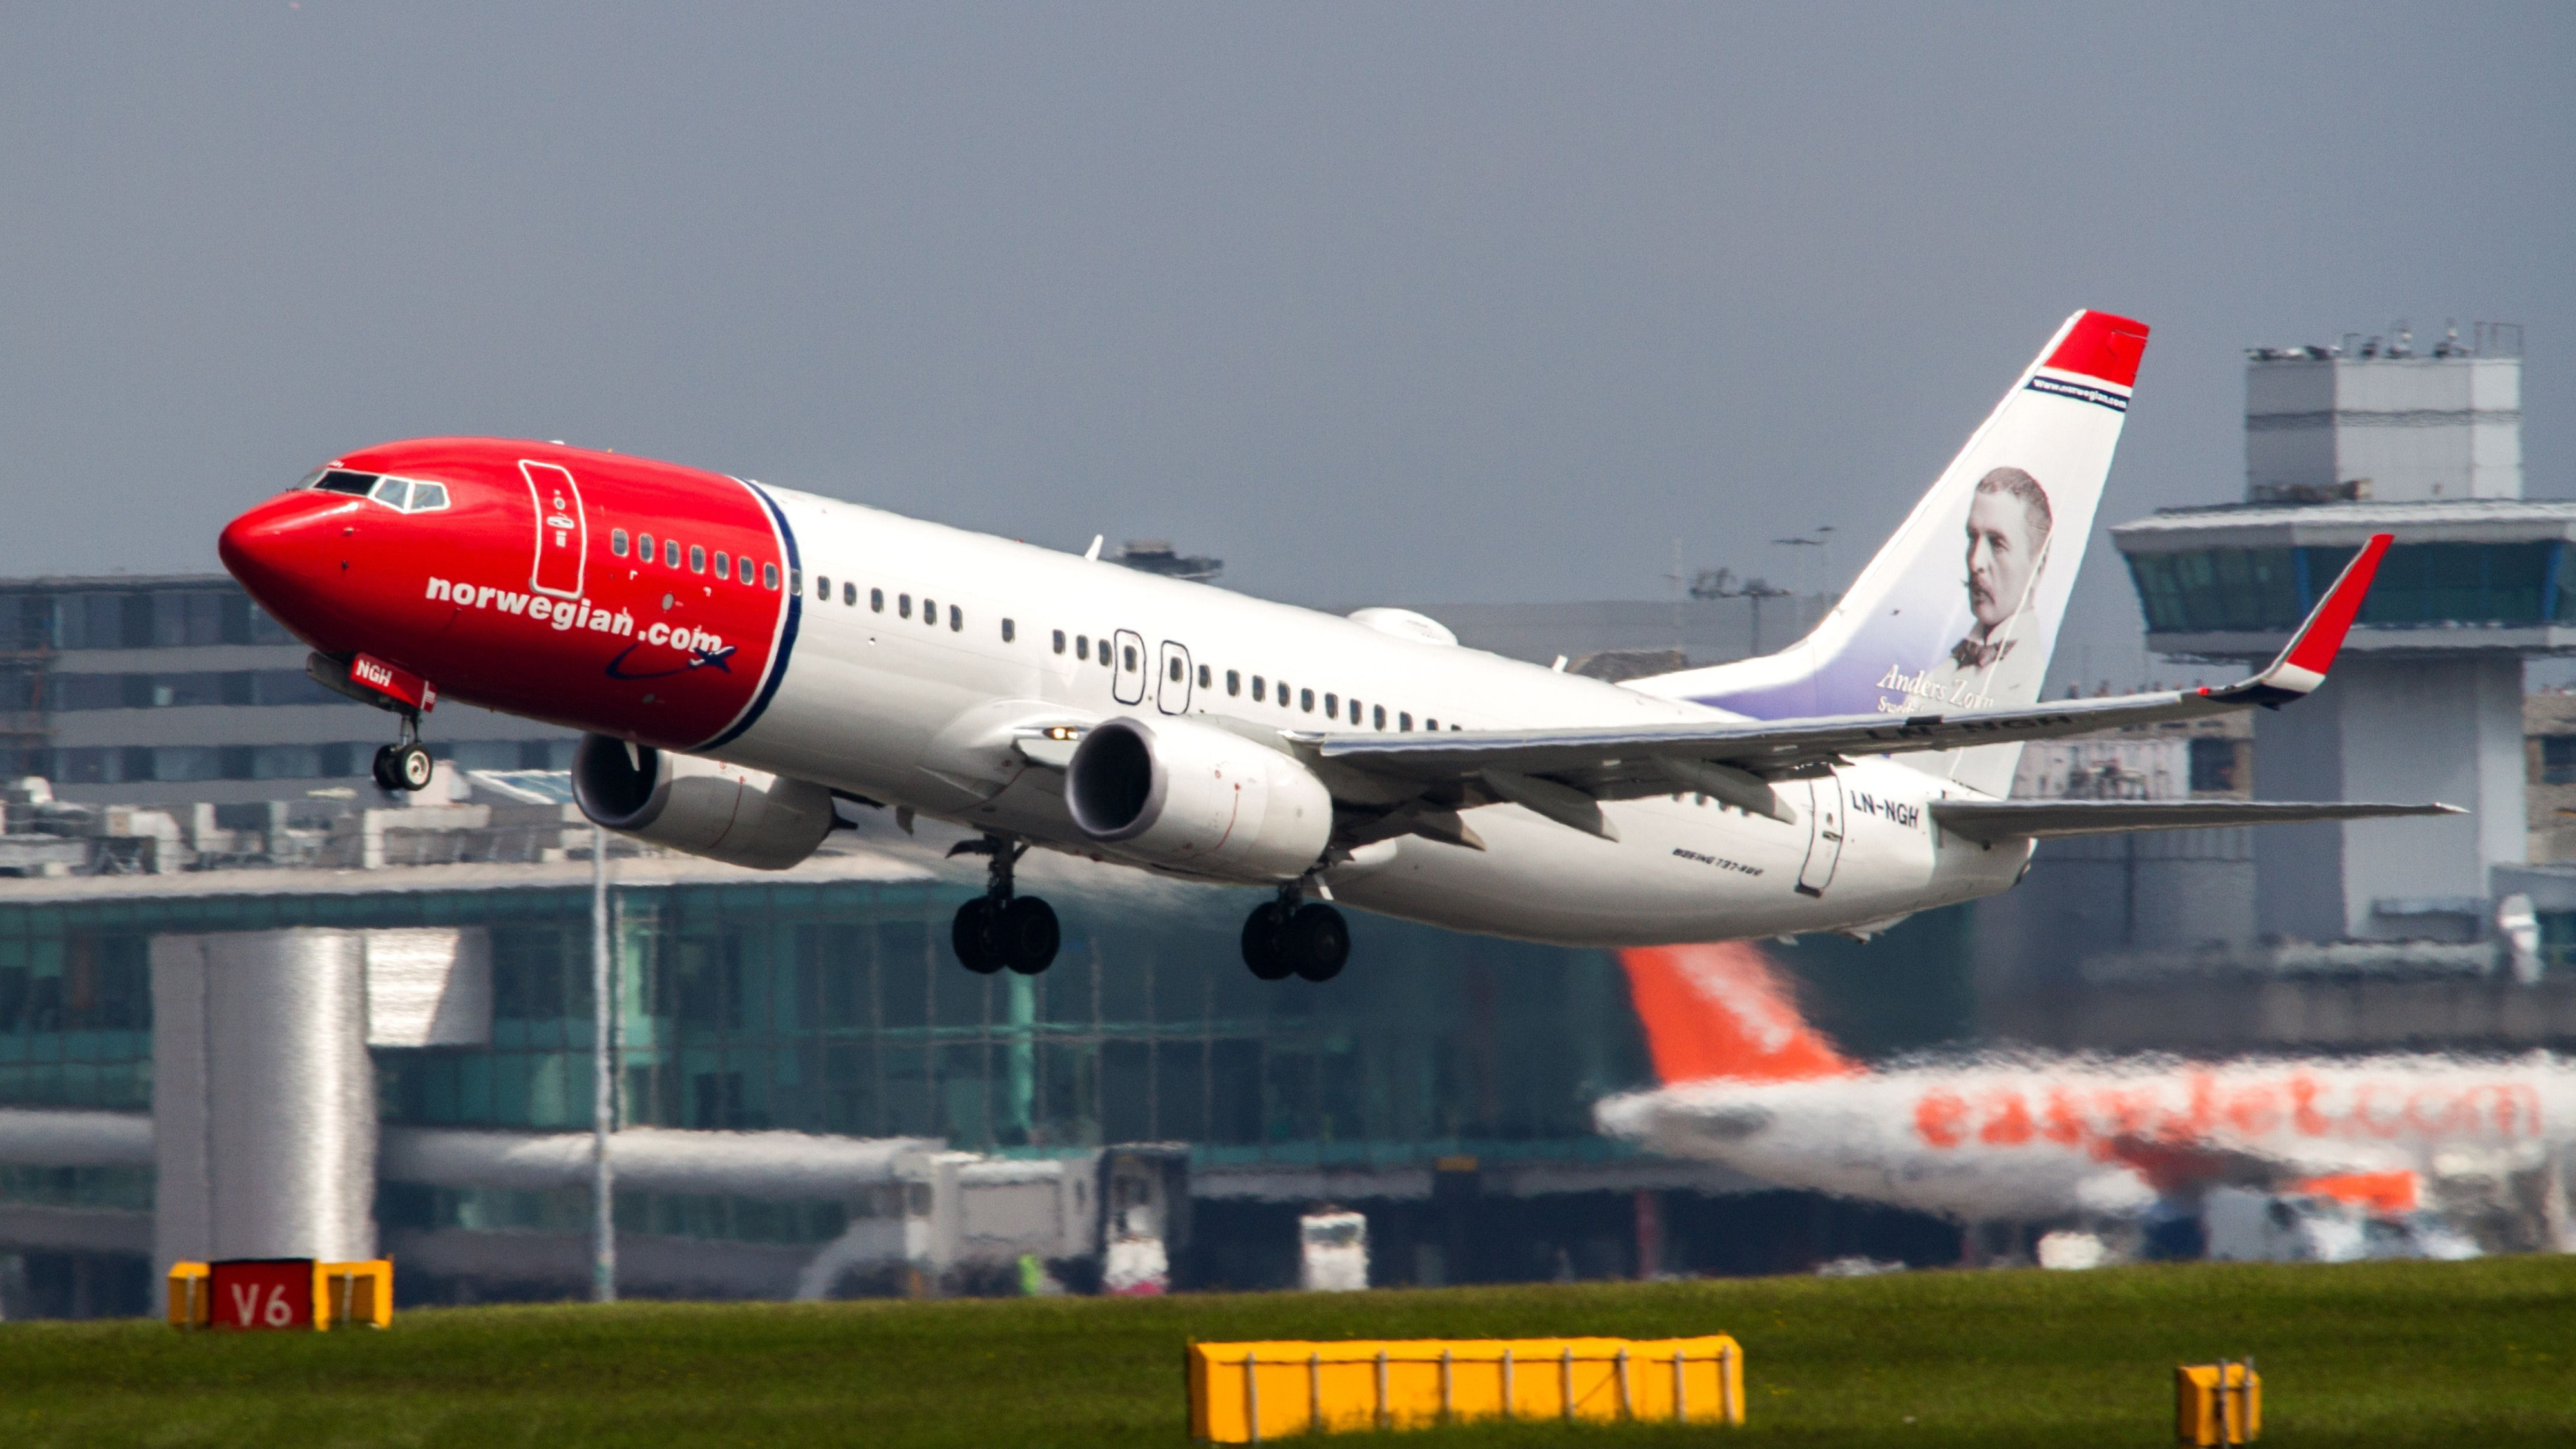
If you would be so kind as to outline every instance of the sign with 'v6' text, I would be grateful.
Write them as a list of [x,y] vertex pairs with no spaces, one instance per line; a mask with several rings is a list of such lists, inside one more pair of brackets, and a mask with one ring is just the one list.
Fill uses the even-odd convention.
[[225,1330],[263,1330],[308,1329],[315,1327],[316,1280],[315,1261],[311,1259],[218,1260],[208,1266],[209,1326]]

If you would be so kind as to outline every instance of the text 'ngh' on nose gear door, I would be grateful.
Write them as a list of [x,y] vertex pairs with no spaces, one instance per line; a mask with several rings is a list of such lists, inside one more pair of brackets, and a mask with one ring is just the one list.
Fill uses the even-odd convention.
[[1187,713],[1190,704],[1192,687],[1190,655],[1185,646],[1173,641],[1164,641],[1161,646],[1161,656],[1158,674],[1156,702],[1161,712],[1175,715]]
[[556,465],[524,460],[518,464],[529,489],[535,512],[535,549],[530,586],[536,592],[570,598],[581,596],[586,556],[586,522],[579,489],[568,469]]
[[1143,702],[1146,686],[1146,663],[1144,645],[1141,635],[1134,631],[1123,629],[1116,631],[1112,661],[1114,701],[1132,706]]

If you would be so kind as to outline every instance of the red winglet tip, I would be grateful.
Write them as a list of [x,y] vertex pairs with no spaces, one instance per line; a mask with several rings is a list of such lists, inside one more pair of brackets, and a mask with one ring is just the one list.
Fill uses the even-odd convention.
[[2045,367],[2080,374],[2125,388],[2133,386],[2150,330],[2145,323],[2103,312],[2089,310],[2079,313],[2063,342],[2048,356]]
[[2335,659],[2366,597],[2381,560],[2393,542],[2393,533],[2378,533],[2371,536],[2326,600],[2320,604],[2310,629],[2294,642],[2287,662],[2323,675]]

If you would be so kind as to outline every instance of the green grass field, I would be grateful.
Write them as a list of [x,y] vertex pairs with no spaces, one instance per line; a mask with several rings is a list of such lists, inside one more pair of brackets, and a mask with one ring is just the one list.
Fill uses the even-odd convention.
[[[769,1305],[499,1308],[406,1312],[390,1330],[313,1336],[181,1334],[148,1322],[0,1325],[0,1445],[405,1445],[1118,1444],[1183,1442],[1181,1347],[1188,1339],[1735,1333],[1747,1349],[1750,1423],[1727,1437],[1749,1443],[2148,1445],[2170,1443],[2173,1364],[2253,1353],[2266,1380],[2267,1444],[2576,1444],[2576,1258],[2529,1257],[2464,1263],[2308,1267],[2160,1266],[2075,1274],[1938,1272],[1855,1280],[1775,1279],[1302,1295]],[[1698,1443],[1726,1430],[1486,1426],[1413,1436],[1429,1444]]]

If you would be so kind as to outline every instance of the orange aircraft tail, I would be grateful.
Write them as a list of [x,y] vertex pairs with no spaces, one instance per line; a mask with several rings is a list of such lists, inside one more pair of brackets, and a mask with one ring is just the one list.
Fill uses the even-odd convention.
[[1668,1084],[1714,1079],[1782,1081],[1853,1074],[1858,1069],[1805,1020],[1773,964],[1756,945],[1740,941],[1621,949],[1619,953],[1658,1077]]

